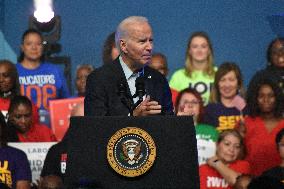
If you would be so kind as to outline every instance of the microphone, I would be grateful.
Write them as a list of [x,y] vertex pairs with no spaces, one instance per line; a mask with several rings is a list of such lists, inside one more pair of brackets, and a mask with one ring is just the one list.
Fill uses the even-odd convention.
[[145,87],[144,77],[142,76],[138,76],[140,77],[136,78],[135,83],[136,91],[134,95],[133,94],[133,98],[139,97],[137,98],[139,98],[137,102],[134,104],[133,111],[143,100],[143,96],[146,94]]
[[143,95],[144,96],[146,92],[145,89],[145,85],[144,78],[145,77],[141,76],[137,78],[136,77],[135,83],[136,91],[134,95],[133,94],[133,98],[139,97],[139,101],[141,101],[142,103],[143,99]]

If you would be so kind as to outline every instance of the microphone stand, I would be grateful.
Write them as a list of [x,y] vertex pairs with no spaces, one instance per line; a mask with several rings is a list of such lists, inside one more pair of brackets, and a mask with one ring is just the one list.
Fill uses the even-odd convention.
[[[131,117],[132,115],[133,117],[133,112],[135,108],[137,108],[142,101],[143,101],[143,97],[145,94],[145,87],[144,78],[142,77],[137,77],[135,83],[136,91],[134,95],[132,96],[127,94],[126,89],[127,89],[126,85],[127,86],[123,79],[118,83],[118,94],[120,97],[121,102],[128,108]],[[132,99],[138,97],[140,98],[138,100],[134,105]]]
[[125,83],[121,81],[118,85],[118,94],[120,97],[121,102],[125,105],[130,113],[130,116],[133,116],[133,111],[135,108],[133,107],[134,105],[132,101],[130,96],[128,95],[127,95]]
[[143,96],[144,96],[146,92],[145,91],[145,87],[144,78],[143,76],[139,76],[138,79],[137,77],[135,83],[136,91],[132,98],[134,98],[139,97],[138,101],[133,105],[133,109],[132,111],[139,106],[139,105],[143,100]]

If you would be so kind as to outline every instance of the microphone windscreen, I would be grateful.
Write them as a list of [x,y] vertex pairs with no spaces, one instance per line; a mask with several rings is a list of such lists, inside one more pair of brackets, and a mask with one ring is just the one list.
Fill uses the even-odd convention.
[[136,88],[139,87],[144,87],[144,77],[139,76],[141,77],[137,77],[135,82],[135,86]]

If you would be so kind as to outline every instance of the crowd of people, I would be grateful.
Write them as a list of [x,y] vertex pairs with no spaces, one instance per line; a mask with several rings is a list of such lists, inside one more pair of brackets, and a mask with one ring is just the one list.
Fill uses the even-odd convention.
[[[169,72],[167,58],[161,53],[153,53],[153,42],[152,29],[147,18],[135,16],[127,18],[120,23],[116,30],[107,37],[103,49],[103,66],[95,69],[90,63],[77,66],[75,81],[76,95],[71,96],[61,69],[54,64],[44,61],[43,52],[43,38],[41,33],[33,29],[29,29],[24,32],[20,46],[21,52],[18,61],[15,65],[8,60],[0,60],[0,174],[7,173],[7,178],[0,178],[0,183],[5,184],[7,188],[27,189],[31,188],[31,173],[26,155],[21,151],[8,146],[7,142],[53,142],[57,140],[49,125],[44,125],[40,118],[42,114],[49,114],[49,100],[79,97],[85,97],[85,103],[80,105],[72,112],[72,116],[108,116],[117,115],[150,116],[157,115],[192,116],[195,127],[196,133],[201,133],[214,141],[214,149],[206,159],[199,162],[200,189],[215,188],[260,188],[265,186],[260,180],[280,188],[284,181],[284,48],[284,39],[278,38],[272,41],[267,50],[267,67],[253,75],[246,91],[243,82],[243,76],[237,63],[227,61],[217,66],[214,62],[213,46],[207,33],[200,31],[191,33],[187,44],[184,67],[174,72],[168,83],[166,78]],[[64,184],[65,169],[62,169],[62,158],[66,164],[67,154],[67,140],[71,140],[66,134],[62,141],[52,147],[48,153],[46,158],[38,187],[40,189],[56,187],[61,189]],[[142,77],[145,84],[145,90],[143,94],[137,93],[135,81]]]

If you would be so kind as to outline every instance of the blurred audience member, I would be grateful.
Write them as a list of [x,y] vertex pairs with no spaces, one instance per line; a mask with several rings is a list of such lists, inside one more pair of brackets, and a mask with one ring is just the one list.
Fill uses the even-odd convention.
[[86,81],[88,76],[94,69],[92,65],[88,64],[78,65],[76,72],[76,82],[77,96],[80,97],[84,97],[85,95],[86,85]]
[[[49,175],[54,175],[58,176],[63,180],[64,180],[65,170],[66,172],[67,152],[68,134],[68,130],[62,141],[52,146],[49,150],[46,156],[41,174],[41,177],[45,177]],[[84,116],[84,103],[81,103],[74,107],[74,108],[71,113],[71,116]]]
[[111,63],[119,56],[119,51],[116,47],[115,40],[115,32],[112,32],[107,38],[104,43],[102,56],[103,58],[103,62],[104,64]]
[[154,53],[152,56],[151,61],[152,62],[148,65],[152,68],[158,71],[166,77],[167,77],[168,73],[168,65],[166,56],[161,53]]
[[179,116],[193,116],[194,123],[196,132],[197,145],[198,151],[198,157],[199,165],[204,164],[208,158],[213,156],[215,154],[216,146],[215,142],[217,141],[218,135],[218,131],[213,127],[209,125],[203,124],[202,123],[203,109],[204,109],[201,96],[200,95],[196,90],[189,88],[187,88],[183,90],[178,94],[175,106],[176,114]]
[[[266,68],[257,72],[252,78],[250,82],[251,87],[253,85],[256,87],[258,80],[259,77],[267,78],[272,79],[277,83],[280,88],[284,98],[284,38],[275,38],[269,45],[267,51],[267,60],[268,64]],[[284,112],[281,113],[284,115]],[[282,99],[283,102],[284,100],[284,99]]]
[[64,188],[63,181],[60,176],[54,175],[48,175],[50,176],[46,176],[42,178],[40,182],[39,187],[38,189],[62,189]]
[[[30,189],[31,176],[31,172],[28,160],[26,154],[22,151],[18,149],[11,147],[10,148],[7,144],[7,126],[3,115],[0,111],[0,166],[0,175],[1,175],[0,179],[0,183],[4,183],[5,184],[9,187],[15,189]],[[1,184],[0,187],[2,188]]]
[[278,83],[282,90],[283,95],[284,93],[284,38],[275,38],[270,44],[267,50],[267,57],[268,65],[266,69],[264,70],[271,74],[272,75],[276,75],[278,80]]
[[19,95],[20,93],[20,87],[19,83],[17,70],[14,64],[8,60],[0,60],[0,105],[0,109],[4,115],[4,116],[7,114],[10,103],[10,99],[14,97],[15,95]]
[[284,129],[282,129],[277,133],[275,141],[276,143],[276,147],[278,151],[279,155],[281,159],[281,163],[275,167],[272,168],[262,173],[262,176],[267,176],[272,177],[276,179],[284,184]]
[[280,164],[281,160],[278,153],[275,145],[275,141],[276,135],[280,130],[284,128],[284,120],[281,113],[284,107],[284,102],[280,99],[282,99],[282,95],[281,90],[278,85],[272,80],[268,78],[263,78],[260,74],[259,77],[256,81],[257,85],[250,83],[248,88],[247,95],[247,104],[249,115],[244,119],[244,124],[240,124],[239,129],[241,133],[244,137],[247,151],[246,160],[251,164],[252,170],[252,174],[258,176],[264,171]]
[[41,172],[41,177],[49,176],[50,175],[54,175],[59,176],[63,181],[66,170],[67,154],[67,138],[65,137],[64,136],[63,140],[56,144],[51,147],[48,152],[45,159],[42,171]]
[[178,70],[173,74],[169,84],[173,94],[173,102],[175,102],[176,93],[186,88],[193,88],[197,90],[202,96],[205,106],[209,101],[210,92],[214,81],[214,77],[216,69],[214,66],[213,51],[212,45],[208,36],[205,32],[194,32],[190,37],[188,41],[186,52],[185,68]]
[[201,122],[204,111],[204,108],[201,96],[200,95],[195,89],[190,88],[186,88],[179,93],[177,97],[175,107],[175,111],[178,116],[185,116],[183,115],[189,116],[193,116],[194,123],[197,124]]
[[240,96],[244,96],[244,91],[242,77],[241,72],[238,66],[234,63],[228,62],[224,62],[226,63],[221,64],[217,72],[216,72],[214,84],[210,98],[210,102],[207,106],[205,110],[204,119],[204,123],[215,126],[219,131],[230,129],[234,128],[240,119],[242,119],[242,115],[247,114],[245,100]]
[[18,142],[16,141],[23,142],[51,142],[56,141],[56,139],[54,135],[50,129],[46,126],[45,125],[41,125],[32,121],[32,104],[30,100],[26,97],[24,96],[15,96],[11,101],[11,103],[8,112],[8,119],[9,131],[10,135],[9,142]]
[[235,130],[230,129],[224,131],[220,134],[217,142],[217,146],[216,155],[207,160],[207,164],[202,165],[199,167],[200,185],[200,189],[219,188],[227,189],[231,189],[236,182],[238,177],[242,174],[250,174],[250,167],[248,162],[243,160],[239,160],[239,156],[240,156],[243,149],[243,140],[241,135]]
[[[14,64],[8,60],[0,60],[0,109],[5,117],[8,112],[8,111],[10,104],[11,99],[15,96],[20,94],[20,89],[18,73],[16,68]],[[33,121],[37,123],[39,120],[38,110],[36,106],[33,105],[32,112],[33,110]]]
[[19,81],[21,85],[21,94],[28,97],[39,108],[39,112],[41,116],[40,122],[49,123],[47,120],[49,120],[49,100],[54,99],[66,98],[70,96],[69,91],[67,87],[66,81],[62,71],[59,67],[53,64],[43,61],[43,39],[41,33],[36,30],[32,29],[27,29],[24,33],[22,37],[21,54],[16,65],[18,71],[19,77]]

